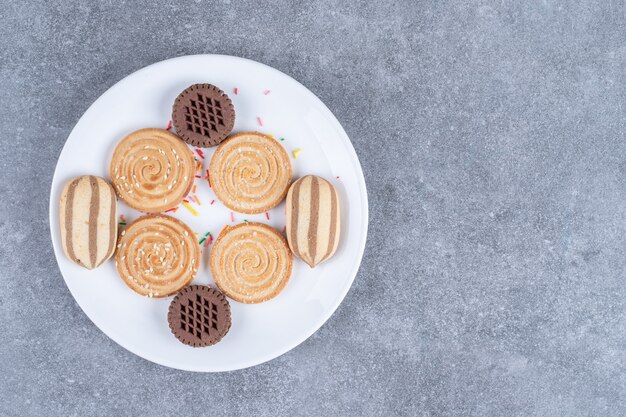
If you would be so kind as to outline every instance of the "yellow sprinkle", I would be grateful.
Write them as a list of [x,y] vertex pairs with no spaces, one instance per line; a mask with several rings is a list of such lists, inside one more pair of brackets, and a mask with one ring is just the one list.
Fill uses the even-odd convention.
[[198,196],[194,194],[194,198],[199,206],[201,205],[201,203],[198,197],[196,197]]
[[199,215],[198,214],[198,212],[192,207],[187,203],[185,202],[183,202],[183,205],[195,216]]
[[301,149],[296,149],[298,150],[293,151],[293,156],[295,160],[302,151]]

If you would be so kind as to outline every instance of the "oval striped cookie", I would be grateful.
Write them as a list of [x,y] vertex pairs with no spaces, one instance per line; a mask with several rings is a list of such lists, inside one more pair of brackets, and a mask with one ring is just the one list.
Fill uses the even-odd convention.
[[320,177],[310,175],[301,178],[293,183],[288,192],[286,200],[286,230],[288,243],[294,255],[306,262],[312,268],[330,258],[336,251],[340,236],[340,206],[337,192],[330,182]]
[[95,176],[79,176],[68,182],[63,189],[60,200],[60,226],[63,250],[68,258],[75,263],[88,269],[94,269],[112,256],[117,238],[117,209],[115,193],[113,188],[105,179]]

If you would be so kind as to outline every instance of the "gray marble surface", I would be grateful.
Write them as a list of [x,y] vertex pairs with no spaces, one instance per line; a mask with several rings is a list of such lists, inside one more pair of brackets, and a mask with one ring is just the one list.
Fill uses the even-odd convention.
[[[349,2],[328,0],[262,3],[254,1],[196,2],[111,1],[85,2],[0,0],[0,126],[1,134],[0,307],[0,416],[182,415],[301,416],[395,415],[548,416],[626,416],[626,14],[624,1],[490,1]],[[351,137],[364,169],[370,200],[369,239],[360,272],[345,301],[322,329],[294,350],[262,366],[226,374],[194,374],[165,368],[134,356],[111,341],[87,319],[66,289],[52,253],[48,221],[48,192],[57,157],[73,125],[93,101],[116,81],[144,66],[173,56],[215,52],[246,57],[274,66],[301,81],[330,107]]]

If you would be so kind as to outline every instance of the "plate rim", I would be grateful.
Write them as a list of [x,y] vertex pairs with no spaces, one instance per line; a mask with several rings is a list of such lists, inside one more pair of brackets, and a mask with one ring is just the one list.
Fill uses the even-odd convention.
[[[326,323],[339,307],[352,287],[362,263],[367,240],[369,220],[369,202],[364,174],[358,156],[350,139],[338,119],[319,97],[296,79],[285,73],[266,64],[251,59],[229,55],[219,54],[195,54],[191,55],[183,55],[155,62],[131,73],[118,80],[94,100],[78,119],[66,139],[57,158],[49,192],[49,219],[50,236],[57,267],[65,284],[77,305],[97,329],[122,348],[143,359],[167,368],[206,373],[236,371],[256,366],[277,358],[292,350],[308,339],[314,334]],[[55,220],[53,216],[55,200],[53,193],[60,161],[68,143],[81,119],[104,97],[109,95],[116,86],[123,81],[139,76],[144,72],[154,67],[173,61],[193,60],[199,58],[213,58],[237,61],[243,61],[255,65],[259,65],[292,83],[305,94],[311,97],[342,137],[342,142],[351,158],[351,164],[356,174],[359,192],[363,197],[361,206],[362,214],[361,229],[363,233],[357,249],[359,256],[350,273],[350,279],[338,294],[330,309],[322,315],[310,329],[275,351],[266,354],[252,360],[244,360],[236,367],[223,368],[201,369],[163,363],[150,354],[131,347],[111,336],[110,332],[103,330],[82,306],[74,293],[61,269],[59,258],[62,248],[58,247],[52,225]]]

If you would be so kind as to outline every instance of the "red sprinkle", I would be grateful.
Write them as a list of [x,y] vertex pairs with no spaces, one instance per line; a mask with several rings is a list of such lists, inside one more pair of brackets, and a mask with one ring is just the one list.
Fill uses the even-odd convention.
[[270,220],[270,217],[268,212],[265,213],[267,220]]
[[172,126],[172,120],[169,120],[167,125],[166,130],[170,130]]
[[207,240],[208,243],[212,243],[213,242],[213,238],[212,234],[209,234],[209,236]]
[[269,90],[265,90],[263,94],[266,95],[270,94],[271,90],[267,89]]
[[338,179],[341,177],[339,176],[335,177]]
[[203,159],[205,158],[202,151],[198,149],[195,149],[196,153]]
[[189,200],[185,199],[184,198],[183,202],[189,203]]
[[234,214],[231,210],[230,214],[231,222],[234,222]]
[[211,241],[210,239],[210,235],[209,238],[205,240],[204,247],[207,247]]
[[237,95],[238,93],[238,88],[234,88],[234,94]]
[[193,196],[188,196],[188,199],[193,202],[195,203],[196,201]]
[[120,215],[120,219],[123,223],[124,222],[126,221],[124,215],[122,214]]
[[261,117],[259,117],[261,116],[257,117],[258,124],[262,127],[263,127],[263,123]]
[[174,207],[174,208],[169,209],[164,212],[176,212],[178,209],[178,207]]
[[197,178],[201,179],[201,176],[197,175],[194,177]]
[[215,201],[216,200],[212,200],[210,203],[210,205],[213,205]]

